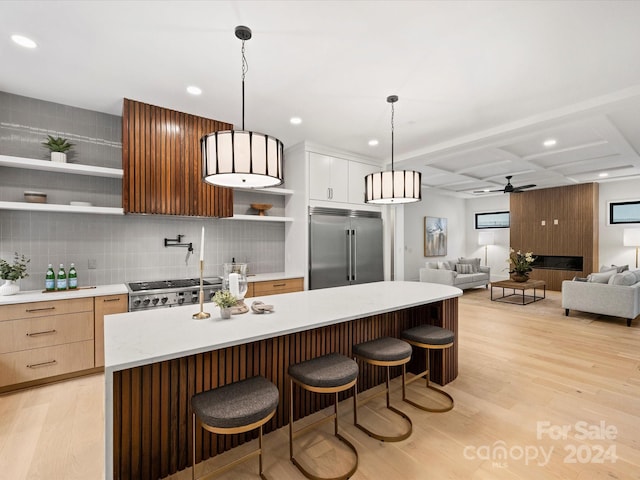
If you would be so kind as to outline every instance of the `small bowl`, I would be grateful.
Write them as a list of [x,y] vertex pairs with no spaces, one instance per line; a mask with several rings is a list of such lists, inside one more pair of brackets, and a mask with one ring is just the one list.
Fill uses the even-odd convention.
[[271,209],[273,205],[271,204],[262,204],[254,203],[249,206],[254,209],[259,211],[258,215],[261,216],[265,216],[265,211]]
[[47,201],[47,194],[43,192],[29,191],[25,191],[24,194],[24,198],[26,202],[31,203],[46,203]]

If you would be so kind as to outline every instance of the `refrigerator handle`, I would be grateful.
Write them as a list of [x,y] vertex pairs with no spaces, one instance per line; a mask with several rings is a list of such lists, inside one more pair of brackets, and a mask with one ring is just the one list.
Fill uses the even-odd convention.
[[352,231],[353,259],[352,278],[352,281],[356,281],[357,277],[357,238],[356,234],[357,232],[354,228]]
[[347,281],[351,281],[352,263],[352,258],[351,237],[351,229],[346,229],[347,243],[348,256],[347,275]]

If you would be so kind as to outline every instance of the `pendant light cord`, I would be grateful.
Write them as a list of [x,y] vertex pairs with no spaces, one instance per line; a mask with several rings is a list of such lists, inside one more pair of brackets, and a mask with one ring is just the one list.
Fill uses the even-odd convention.
[[246,59],[245,52],[245,40],[242,40],[242,47],[241,51],[242,55],[242,130],[246,129],[245,128],[245,77],[248,70],[248,63]]
[[391,103],[391,138],[392,142],[391,149],[392,171],[393,173],[394,169],[394,103]]

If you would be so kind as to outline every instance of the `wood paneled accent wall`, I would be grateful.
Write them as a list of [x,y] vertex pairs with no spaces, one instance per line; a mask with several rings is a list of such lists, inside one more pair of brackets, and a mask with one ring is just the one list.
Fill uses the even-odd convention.
[[232,129],[233,125],[131,100],[124,98],[123,113],[123,208],[126,213],[144,213],[195,216],[228,217],[233,215],[233,189],[210,186],[202,181],[202,166],[200,138],[205,134],[220,130]]
[[[399,337],[402,330],[423,324],[439,325],[458,333],[458,298],[453,298],[435,303],[387,313],[315,329],[120,371],[114,373],[114,478],[122,480],[137,479],[159,479],[191,466],[191,438],[192,432],[190,399],[196,393],[256,375],[261,375],[271,380],[279,389],[280,399],[275,416],[265,427],[266,433],[288,424],[289,400],[287,370],[289,365],[335,351],[352,357],[352,345],[384,336]],[[211,435],[198,428],[196,432],[196,462],[201,461],[256,437],[256,432],[230,436]],[[445,384],[456,378],[458,373],[458,341],[450,349],[431,352],[431,378],[438,383]],[[294,408],[296,420],[331,405],[333,395],[312,394],[295,387],[297,403]],[[362,391],[384,382],[384,369],[361,364],[357,387]],[[409,366],[409,371],[420,372],[425,368],[424,351],[414,348],[414,356]],[[340,394],[341,400],[353,395],[351,390]],[[400,375],[400,367],[391,369],[394,376]]]
[[544,280],[547,284],[547,288],[560,291],[563,280],[571,279],[575,276],[585,277],[590,273],[599,269],[599,208],[598,203],[599,191],[597,182],[576,185],[529,191],[510,195],[510,246],[516,250],[531,251],[538,255],[583,256],[583,272],[536,269],[530,274],[530,278]]

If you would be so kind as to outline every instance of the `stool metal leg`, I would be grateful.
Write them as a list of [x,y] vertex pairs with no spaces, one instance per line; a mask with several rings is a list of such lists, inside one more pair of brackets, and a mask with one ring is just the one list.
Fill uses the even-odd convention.
[[[403,412],[390,405],[390,368],[387,364],[386,369],[386,389],[370,396],[364,400],[358,401],[357,390],[357,386],[354,392],[354,425],[368,435],[375,439],[387,442],[394,442],[401,441],[409,437],[412,432],[412,420]],[[396,436],[389,436],[376,433],[365,427],[358,422],[357,413],[358,405],[362,406],[371,400],[386,393],[386,408],[407,421],[409,426],[408,431]],[[404,399],[405,370],[406,364],[402,364],[403,396]]]
[[[436,387],[430,386],[430,360],[429,356],[430,350],[426,345],[409,342],[413,345],[425,349],[426,363],[426,370],[412,378],[408,380],[403,380],[403,396],[402,400],[416,407],[425,411],[439,413],[446,412],[452,410],[454,406],[454,400],[448,393]],[[426,380],[426,388],[436,392],[445,397],[448,401],[446,407],[430,407],[415,402],[407,398],[405,386],[410,384],[424,377]],[[448,345],[438,346],[438,348],[447,348],[453,344],[446,344]]]

